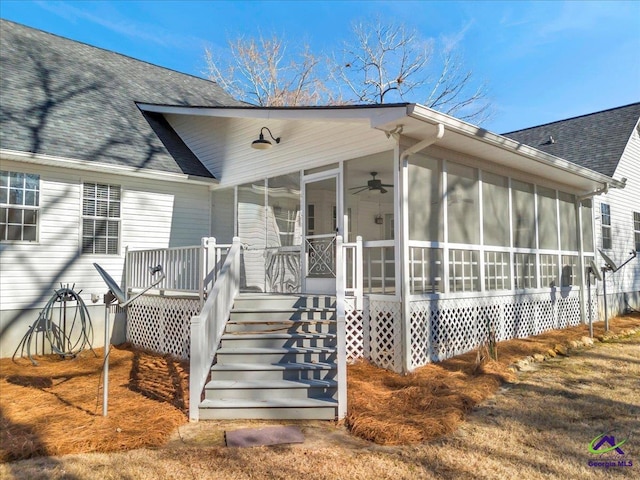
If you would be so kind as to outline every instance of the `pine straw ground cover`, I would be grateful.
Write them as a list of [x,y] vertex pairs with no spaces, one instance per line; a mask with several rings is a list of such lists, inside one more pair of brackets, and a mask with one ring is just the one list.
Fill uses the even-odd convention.
[[[102,418],[100,381],[102,374],[102,352],[98,350],[98,359],[89,351],[74,360],[61,360],[56,357],[39,358],[40,365],[34,368],[25,358],[14,363],[9,359],[0,359],[0,461],[4,462],[33,457],[86,452],[108,452],[164,445],[177,426],[187,422],[188,388],[188,366],[173,359],[137,350],[125,345],[111,349],[109,415]],[[423,367],[406,376],[398,375],[361,363],[348,367],[349,408],[346,424],[353,434],[379,444],[392,445],[422,442],[452,432],[475,405],[492,395],[503,381],[514,381],[514,371],[509,368],[515,361],[535,355],[551,355],[577,341],[589,333],[586,325],[563,330],[549,332],[534,338],[505,341],[498,344],[498,360],[479,363],[475,352]],[[611,332],[621,334],[640,327],[640,314],[611,320]],[[596,337],[603,337],[603,324],[598,322],[595,329]]]

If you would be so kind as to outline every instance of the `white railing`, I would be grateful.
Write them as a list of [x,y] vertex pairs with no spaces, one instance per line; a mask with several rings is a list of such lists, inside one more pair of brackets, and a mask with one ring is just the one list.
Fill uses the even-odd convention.
[[342,261],[343,265],[344,287],[344,292],[346,296],[355,297],[356,301],[355,308],[360,311],[363,307],[363,244],[361,236],[356,236],[356,242],[346,243],[342,243],[343,253]]
[[161,265],[166,276],[164,280],[156,286],[155,290],[179,292],[199,293],[202,304],[207,292],[211,288],[222,265],[223,259],[231,245],[219,245],[214,238],[204,237],[200,246],[194,246],[127,251],[126,258],[126,276],[125,280],[126,288],[130,290],[142,289],[148,287],[150,275],[149,268]]
[[347,408],[347,375],[346,352],[346,314],[345,309],[346,267],[343,257],[346,251],[343,247],[342,236],[339,235],[335,237],[336,247],[336,311],[337,323],[336,327],[337,341],[337,364],[338,386],[338,420],[342,419],[346,416]]
[[241,244],[239,237],[234,237],[233,242],[223,265],[199,315],[192,317],[191,322],[190,340],[191,344],[190,357],[189,406],[189,419],[196,422],[199,418],[199,406],[203,389],[213,362],[235,298],[239,292],[240,282],[240,266]]
[[395,271],[394,240],[380,240],[378,241],[367,241],[363,242],[364,286],[365,292],[371,294],[395,294],[396,290],[395,281]]

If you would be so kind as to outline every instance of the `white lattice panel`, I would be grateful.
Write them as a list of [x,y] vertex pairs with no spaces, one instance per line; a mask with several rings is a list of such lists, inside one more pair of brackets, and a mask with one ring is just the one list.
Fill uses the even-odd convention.
[[199,313],[200,306],[199,299],[171,297],[164,297],[153,295],[142,295],[127,308],[127,341],[137,346],[159,353],[173,355],[183,359],[188,359],[190,351],[190,327],[191,317]]
[[401,351],[401,302],[374,300],[370,298],[369,303],[370,327],[369,326],[370,344],[370,361],[379,367],[398,372],[402,370]]
[[[413,369],[432,361],[440,361],[476,348],[487,340],[490,332],[494,332],[498,341],[514,338],[523,338],[539,334],[552,329],[563,328],[580,324],[579,289],[552,294],[528,294],[524,295],[436,300],[423,300],[410,302],[412,340],[411,365]],[[594,299],[591,303],[596,307],[598,301]]]
[[410,306],[411,312],[411,336],[412,340],[411,351],[411,369],[424,365],[430,361],[430,343],[431,333],[430,335],[431,312],[429,302],[411,302]]
[[345,297],[345,304],[346,338],[346,349],[347,361],[351,362],[364,357],[364,338],[363,311],[355,309],[356,299],[353,297]]

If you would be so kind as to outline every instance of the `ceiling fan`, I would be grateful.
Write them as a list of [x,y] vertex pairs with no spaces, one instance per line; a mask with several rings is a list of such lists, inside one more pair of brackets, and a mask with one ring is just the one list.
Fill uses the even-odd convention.
[[389,192],[385,187],[393,188],[393,184],[383,184],[381,180],[375,178],[378,172],[370,172],[372,179],[368,180],[367,185],[363,185],[355,187],[350,188],[349,190],[356,190],[351,194],[357,194],[366,191],[371,191],[378,190],[383,194]]

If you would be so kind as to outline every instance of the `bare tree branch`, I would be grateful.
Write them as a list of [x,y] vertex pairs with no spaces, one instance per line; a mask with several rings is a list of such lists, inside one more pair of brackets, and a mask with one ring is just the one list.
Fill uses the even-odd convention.
[[288,52],[288,46],[285,40],[275,35],[269,38],[261,36],[257,39],[239,38],[229,42],[229,54],[224,56],[215,56],[210,48],[205,50],[206,72],[209,78],[215,81],[228,93],[237,99],[261,106],[277,106],[316,105],[322,101],[325,88],[318,74],[319,58],[312,53],[307,45],[303,45],[298,51]]
[[393,101],[413,101],[465,120],[480,122],[487,119],[489,114],[489,105],[485,84],[476,85],[472,71],[464,68],[463,63],[450,48],[444,48],[440,59],[433,56],[434,44],[422,40],[415,31],[407,30],[403,25],[385,24],[379,20],[375,23],[361,24],[353,26],[353,39],[345,44],[340,57],[334,54],[330,61],[332,65],[330,72],[332,82],[342,103],[372,103],[377,104]]
[[435,41],[421,39],[416,31],[409,30],[402,25],[378,22],[358,24],[353,27],[351,41],[345,43],[341,52],[327,56],[328,80],[323,79],[320,58],[305,44],[297,48],[291,48],[284,39],[275,35],[253,39],[239,38],[229,42],[228,54],[217,58],[209,48],[205,52],[208,76],[235,98],[260,106],[285,106],[331,104],[378,104],[397,101],[422,103],[426,106],[461,119],[480,123],[490,117],[490,109],[486,86],[477,82],[471,70],[466,68],[458,55],[449,47],[443,47],[441,55],[434,55]]

